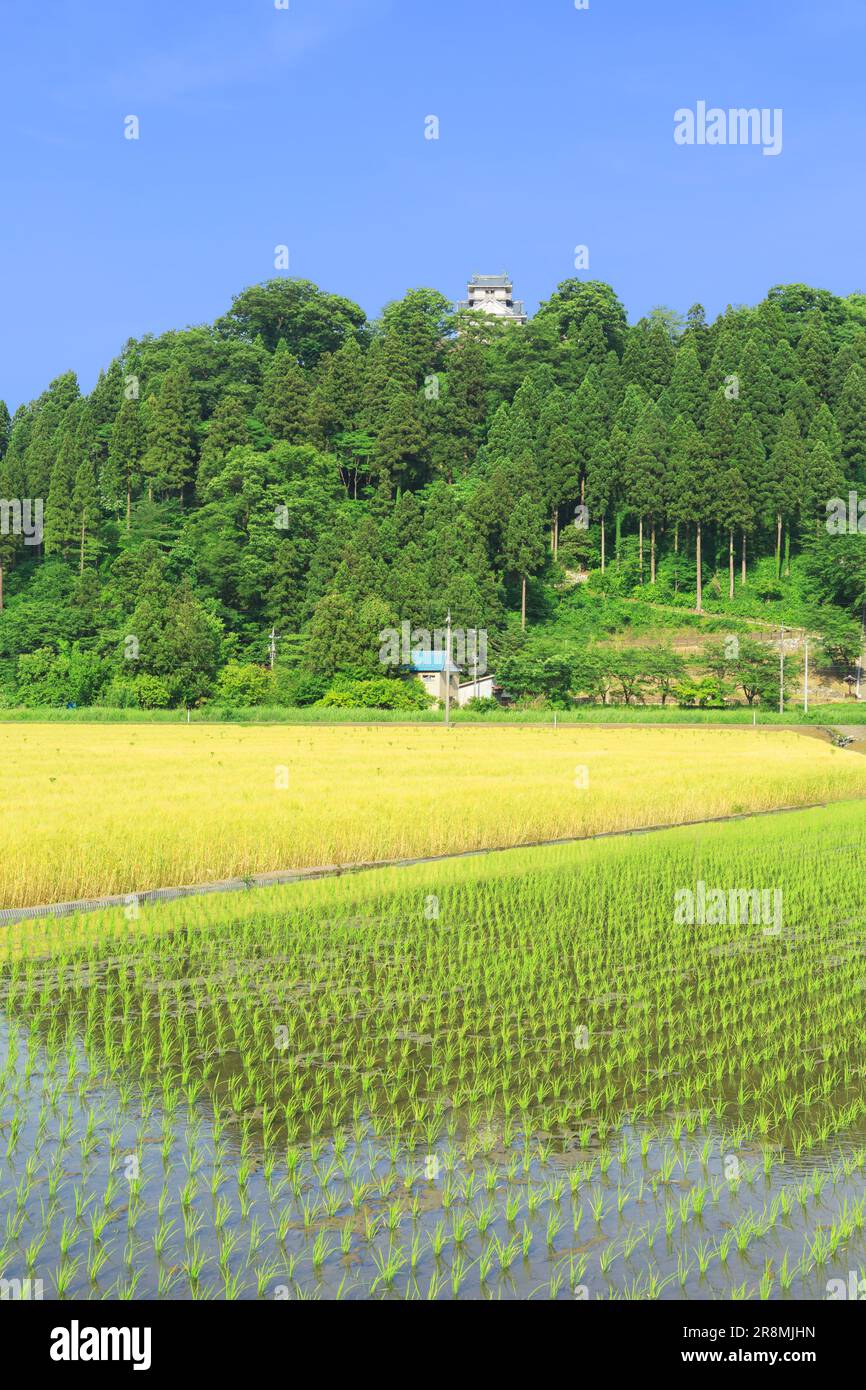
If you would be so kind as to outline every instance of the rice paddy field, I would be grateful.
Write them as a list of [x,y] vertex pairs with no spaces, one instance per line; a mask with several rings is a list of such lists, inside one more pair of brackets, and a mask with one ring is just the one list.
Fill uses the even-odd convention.
[[[278,888],[10,925],[0,935],[0,1275],[43,1281],[46,1298],[299,1299],[825,1299],[866,1272],[866,903],[866,818],[854,801],[778,816],[366,873]],[[447,767],[459,803],[459,758],[513,830],[524,828],[507,778],[517,774],[535,833],[543,822],[539,791],[556,777],[554,758],[589,763],[601,804],[564,802],[574,825],[599,825],[619,812],[641,818],[671,811],[856,791],[858,757],[806,742],[812,773],[778,733],[765,744],[726,733],[710,756],[680,732],[637,744],[644,754],[617,771],[610,742],[561,741],[555,754],[530,731],[503,743],[502,766],[474,771],[472,742],[410,744],[392,731],[393,750],[431,791]],[[133,827],[136,798],[169,774],[161,738],[100,751],[131,776],[129,813],[111,792],[112,815]],[[683,911],[703,886],[771,893],[773,918],[739,910]],[[187,802],[175,771],[166,804],[186,855],[196,840],[181,811],[215,827],[224,813],[204,798]],[[199,793],[234,787],[243,844],[245,807],[232,731],[215,751],[225,770],[200,775]],[[344,764],[342,795],[349,808],[390,745],[384,736]],[[339,806],[340,741],[316,763],[298,740],[293,755]],[[303,853],[329,858],[324,821],[299,791],[295,822],[308,835]],[[399,808],[388,779],[368,812],[397,838]],[[31,766],[34,804],[50,810],[43,741]],[[406,835],[446,837],[447,822],[416,816]],[[151,872],[179,865],[150,829]],[[83,820],[91,835],[101,810],[85,776]],[[121,871],[108,850],[86,883]],[[86,878],[89,837],[77,824],[79,862]],[[253,745],[264,769],[276,755],[273,741]],[[470,832],[490,831],[480,810]],[[330,833],[348,838],[351,816]]]
[[866,794],[866,760],[785,729],[475,727],[286,727],[0,724],[0,909],[220,880],[308,866],[346,864],[460,852],[845,799]]

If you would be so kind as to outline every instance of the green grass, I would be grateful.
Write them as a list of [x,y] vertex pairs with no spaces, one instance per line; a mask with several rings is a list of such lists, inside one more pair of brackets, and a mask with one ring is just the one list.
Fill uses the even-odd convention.
[[[741,707],[718,710],[684,709],[674,705],[658,706],[589,705],[567,710],[535,709],[500,709],[489,713],[452,708],[451,717],[453,724],[542,723],[578,724],[585,723],[733,724],[788,725],[866,725],[866,704],[851,701],[811,707],[806,715],[800,706],[788,706],[783,715],[777,710]],[[189,711],[190,723],[263,723],[286,724],[407,723],[438,724],[444,721],[444,710],[404,711],[370,709],[353,710],[309,707],[254,707],[234,709],[212,706]],[[176,709],[151,711],[94,706],[73,709],[35,708],[9,708],[0,710],[0,723],[186,723],[188,711]]]

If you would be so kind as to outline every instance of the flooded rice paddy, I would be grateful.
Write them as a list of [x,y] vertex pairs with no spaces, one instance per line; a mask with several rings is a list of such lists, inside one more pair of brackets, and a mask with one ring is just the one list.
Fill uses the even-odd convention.
[[42,1050],[29,1054],[27,1032],[5,1023],[0,1030],[2,1051],[24,1064],[20,1086],[5,1087],[0,1119],[3,1165],[1,1252],[12,1298],[15,1278],[45,1298],[270,1298],[535,1298],[824,1299],[866,1277],[866,1235],[863,1230],[865,1141],[849,1134],[805,1157],[699,1127],[691,1115],[662,1128],[625,1125],[615,1133],[534,1133],[482,1112],[444,1122],[445,1135],[429,1145],[384,1132],[364,1113],[347,1133],[272,1146],[266,1109],[217,1112],[203,1100],[169,1094],[166,1103],[133,1084],[117,1088],[88,1081],[84,1050],[63,1054],[80,1065],[85,1082],[70,1093]]
[[[462,862],[146,908],[130,920],[121,913],[9,927],[0,954],[0,1293],[53,1298],[769,1299],[845,1297],[866,1275],[866,1050],[863,867],[866,838],[859,806],[756,821]],[[699,880],[780,891],[784,907],[778,935],[751,921],[677,925],[672,908],[678,891]]]

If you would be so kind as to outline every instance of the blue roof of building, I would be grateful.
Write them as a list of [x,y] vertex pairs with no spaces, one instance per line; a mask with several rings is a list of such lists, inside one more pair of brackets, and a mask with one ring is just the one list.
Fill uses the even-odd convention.
[[[411,653],[410,669],[415,672],[423,673],[444,672],[446,668],[446,651],[422,651],[418,650]],[[452,661],[450,668],[452,672],[458,669]]]

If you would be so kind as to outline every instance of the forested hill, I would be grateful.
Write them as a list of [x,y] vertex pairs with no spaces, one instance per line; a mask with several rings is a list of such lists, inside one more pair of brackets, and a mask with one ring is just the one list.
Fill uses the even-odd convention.
[[[13,416],[0,404],[0,574],[0,703],[108,703],[153,705],[200,701],[236,683],[261,699],[270,631],[274,627],[281,698],[304,701],[320,696],[334,676],[381,676],[379,632],[390,625],[439,629],[449,608],[458,627],[486,629],[493,661],[515,656],[561,608],[638,594],[671,606],[741,610],[785,595],[828,625],[853,625],[866,591],[863,537],[827,533],[827,502],[866,485],[866,299],[792,285],[776,287],[755,307],[731,307],[710,325],[698,304],[683,319],[663,309],[631,326],[614,291],[602,282],[567,280],[523,327],[461,312],[433,289],[412,290],[371,323],[356,304],[304,281],[282,278],[243,291],[216,324],[130,341],[86,397],[71,370]],[[31,524],[44,504],[42,540]]]

